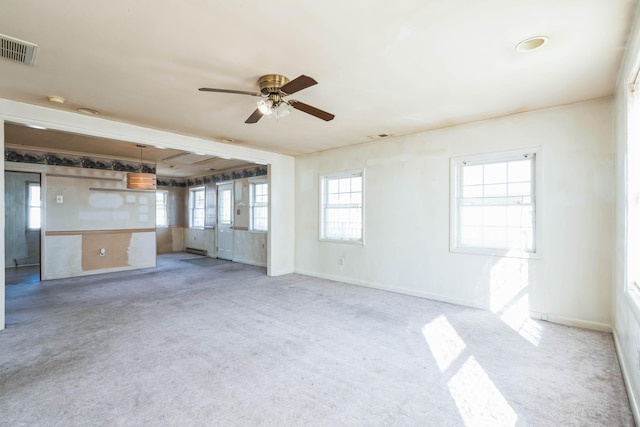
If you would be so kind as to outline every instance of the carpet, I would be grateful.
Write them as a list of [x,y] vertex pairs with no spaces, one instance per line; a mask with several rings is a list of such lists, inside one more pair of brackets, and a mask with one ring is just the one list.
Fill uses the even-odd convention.
[[7,287],[7,330],[0,332],[0,426],[340,426],[633,426],[633,422],[611,335],[527,319],[518,322],[490,312],[294,274],[269,278],[264,268],[232,263],[212,267],[183,262],[184,254],[158,256],[158,268],[58,280]]

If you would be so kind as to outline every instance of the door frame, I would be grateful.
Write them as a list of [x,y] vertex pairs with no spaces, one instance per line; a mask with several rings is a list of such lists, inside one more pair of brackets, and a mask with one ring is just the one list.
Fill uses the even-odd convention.
[[46,259],[45,252],[46,212],[46,199],[47,196],[46,191],[46,166],[37,164],[17,163],[10,162],[12,163],[5,162],[4,176],[8,173],[31,173],[39,175],[41,206],[41,226],[39,232],[39,273],[40,281],[46,280],[46,268],[45,263]]

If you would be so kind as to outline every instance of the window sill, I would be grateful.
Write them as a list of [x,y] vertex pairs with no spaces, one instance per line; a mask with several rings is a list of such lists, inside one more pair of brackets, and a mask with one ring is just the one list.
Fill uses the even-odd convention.
[[480,255],[498,257],[508,258],[531,259],[542,259],[541,255],[538,253],[534,253],[524,252],[517,250],[508,250],[486,249],[482,248],[460,247],[455,247],[450,249],[450,253],[456,253],[474,255]]
[[360,246],[364,246],[364,241],[346,240],[328,239],[320,238],[319,241],[325,243],[338,243],[354,245]]

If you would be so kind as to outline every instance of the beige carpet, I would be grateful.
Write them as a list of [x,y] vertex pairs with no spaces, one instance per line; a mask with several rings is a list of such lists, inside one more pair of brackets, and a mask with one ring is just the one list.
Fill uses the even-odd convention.
[[610,335],[525,319],[518,323],[489,312],[297,275],[268,278],[264,269],[227,262],[184,262],[186,253],[159,257],[159,268],[7,287],[7,329],[0,333],[0,426],[491,426],[632,426],[633,422]]

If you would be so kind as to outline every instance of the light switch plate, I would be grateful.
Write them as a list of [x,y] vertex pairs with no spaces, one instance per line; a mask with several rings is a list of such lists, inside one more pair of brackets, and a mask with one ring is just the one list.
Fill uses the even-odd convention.
[[62,202],[63,204],[63,196],[61,195],[57,195],[56,198],[56,202],[61,204]]

